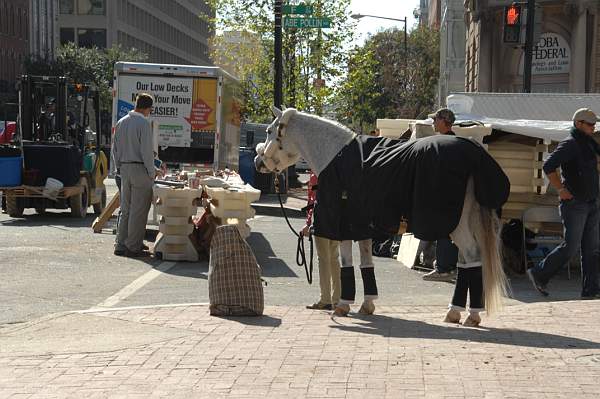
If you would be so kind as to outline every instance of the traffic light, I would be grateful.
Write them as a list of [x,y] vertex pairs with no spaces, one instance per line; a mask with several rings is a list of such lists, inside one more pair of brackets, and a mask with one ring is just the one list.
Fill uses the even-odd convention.
[[520,43],[521,19],[521,6],[513,3],[512,5],[505,7],[504,12],[504,32],[503,39],[504,43]]

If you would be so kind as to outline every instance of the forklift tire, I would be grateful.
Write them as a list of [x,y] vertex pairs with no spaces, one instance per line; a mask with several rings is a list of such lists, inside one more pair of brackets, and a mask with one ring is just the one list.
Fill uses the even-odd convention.
[[94,213],[97,215],[100,215],[106,207],[107,199],[106,189],[105,188],[102,192],[100,202],[93,204]]
[[23,217],[24,207],[23,200],[15,196],[10,195],[6,197],[6,210],[10,217]]
[[71,216],[78,218],[84,218],[87,216],[88,202],[88,194],[87,185],[85,179],[82,179],[80,183],[83,187],[83,192],[70,197],[69,199],[69,203],[71,210]]

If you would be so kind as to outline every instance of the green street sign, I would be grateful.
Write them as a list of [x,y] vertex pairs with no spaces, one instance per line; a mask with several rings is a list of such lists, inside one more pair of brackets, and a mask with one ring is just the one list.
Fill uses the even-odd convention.
[[298,14],[311,15],[313,12],[313,6],[308,5],[304,4],[299,4],[297,5],[283,5],[282,9],[282,13],[285,14]]
[[284,28],[331,28],[331,18],[292,18],[288,17],[284,19]]

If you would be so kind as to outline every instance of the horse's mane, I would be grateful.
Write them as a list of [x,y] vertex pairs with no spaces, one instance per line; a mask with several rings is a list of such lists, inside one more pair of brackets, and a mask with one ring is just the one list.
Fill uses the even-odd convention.
[[296,109],[291,108],[285,110],[281,116],[280,123],[285,125],[286,132],[297,144],[302,156],[309,164],[318,175],[342,148],[350,142],[355,137],[355,133],[345,126],[337,122],[311,114],[297,111]]

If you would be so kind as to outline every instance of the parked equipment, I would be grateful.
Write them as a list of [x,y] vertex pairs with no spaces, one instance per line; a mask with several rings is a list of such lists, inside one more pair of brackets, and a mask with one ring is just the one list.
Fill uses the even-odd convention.
[[[100,214],[106,205],[106,191],[104,180],[108,173],[107,158],[101,150],[101,143],[107,141],[100,130],[100,101],[98,91],[90,84],[73,83],[65,77],[23,75],[19,82],[19,108],[17,132],[12,138],[11,149],[4,151],[14,156],[13,152],[16,148],[20,154],[23,172],[21,177],[13,179],[12,184],[0,183],[0,187],[6,199],[6,210],[11,217],[21,217],[25,208],[34,208],[37,213],[44,213],[47,208],[66,209],[70,208],[74,217],[86,217],[88,206],[93,206],[95,213]],[[11,168],[17,173],[21,174],[21,168]]]

